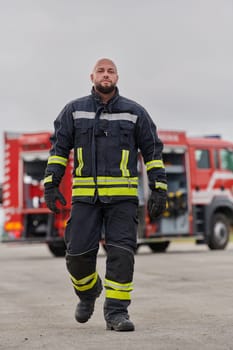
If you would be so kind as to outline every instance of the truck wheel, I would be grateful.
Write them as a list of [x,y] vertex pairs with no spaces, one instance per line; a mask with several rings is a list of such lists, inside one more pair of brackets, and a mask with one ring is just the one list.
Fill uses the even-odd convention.
[[168,247],[170,243],[170,241],[166,241],[162,242],[158,242],[152,243],[148,243],[148,245],[152,251],[154,253],[158,253],[165,252]]
[[229,240],[230,228],[229,223],[225,215],[220,213],[218,213],[213,216],[213,219],[211,225],[211,231],[209,239],[208,246],[211,250],[219,250],[224,249],[227,245]]
[[47,244],[50,251],[55,257],[64,257],[66,253],[66,247],[64,242],[62,241],[56,241],[58,242],[54,241],[56,242],[48,242]]

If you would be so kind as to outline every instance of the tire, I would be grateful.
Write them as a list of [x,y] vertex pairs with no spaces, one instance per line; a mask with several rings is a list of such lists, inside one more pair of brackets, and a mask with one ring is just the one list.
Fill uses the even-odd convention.
[[213,217],[211,225],[211,230],[209,239],[208,243],[208,247],[212,250],[224,250],[227,245],[229,241],[230,227],[229,222],[225,215],[220,213],[216,213]]
[[153,253],[161,253],[166,251],[170,243],[170,241],[164,241],[164,242],[148,243],[148,245]]
[[55,257],[64,257],[66,253],[66,247],[64,241],[56,241],[54,242],[48,242],[47,244],[50,251]]

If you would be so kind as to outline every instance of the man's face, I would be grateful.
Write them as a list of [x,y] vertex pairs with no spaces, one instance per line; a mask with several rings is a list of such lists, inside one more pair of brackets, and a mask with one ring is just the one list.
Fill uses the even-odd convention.
[[91,80],[94,85],[95,89],[99,92],[104,94],[108,94],[114,91],[115,87],[117,83],[118,79],[117,69],[114,63],[110,60],[106,59],[102,59],[97,62],[95,66],[91,75]]

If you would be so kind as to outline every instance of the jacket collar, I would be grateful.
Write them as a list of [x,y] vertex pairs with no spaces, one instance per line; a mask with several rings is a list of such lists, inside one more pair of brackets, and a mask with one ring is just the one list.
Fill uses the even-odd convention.
[[[115,93],[113,97],[110,99],[106,105],[106,107],[110,107],[118,100],[119,96],[119,90],[117,86],[115,89]],[[93,86],[91,92],[91,93],[97,105],[100,105],[105,106],[102,101],[100,96],[95,90]]]

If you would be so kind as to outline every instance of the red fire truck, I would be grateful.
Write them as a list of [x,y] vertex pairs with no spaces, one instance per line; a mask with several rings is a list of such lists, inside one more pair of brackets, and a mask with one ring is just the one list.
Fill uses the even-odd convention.
[[[224,249],[227,245],[229,240],[230,228],[233,224],[233,143],[223,140],[217,136],[207,137],[188,137],[185,132],[177,131],[160,131],[159,135],[164,143],[163,157],[166,169],[168,181],[168,195],[167,208],[162,218],[152,222],[147,213],[146,204],[148,196],[147,174],[140,155],[138,159],[139,179],[139,208],[138,245],[148,245],[153,252],[162,252],[166,250],[172,240],[177,237],[194,238],[197,243],[206,243],[210,249]],[[3,242],[23,242],[28,243],[45,242],[54,256],[65,256],[65,247],[63,238],[66,221],[69,216],[72,180],[72,153],[61,186],[61,190],[67,200],[67,206],[62,208],[60,214],[55,215],[48,210],[45,204],[43,196],[43,178],[50,146],[50,132],[17,134],[6,132],[4,136],[5,142],[5,157],[3,191],[4,227]]]

